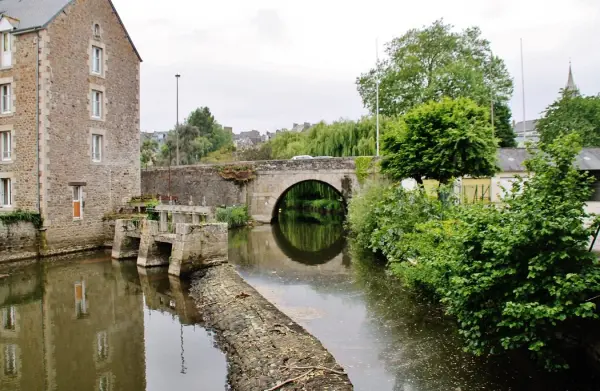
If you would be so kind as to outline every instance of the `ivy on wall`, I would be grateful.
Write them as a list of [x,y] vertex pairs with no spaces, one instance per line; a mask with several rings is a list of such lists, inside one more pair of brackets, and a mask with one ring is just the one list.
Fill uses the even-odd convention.
[[223,179],[233,181],[237,184],[244,184],[250,182],[256,178],[256,172],[252,167],[243,165],[244,166],[236,165],[228,165],[226,166],[222,166],[218,168],[219,174]]
[[21,222],[28,222],[33,224],[35,228],[40,229],[43,224],[43,220],[40,214],[21,210],[17,210],[9,213],[0,213],[0,223],[7,225],[17,224]]
[[373,160],[373,157],[369,156],[364,156],[355,158],[355,167],[357,178],[360,184],[363,184],[368,175],[369,175]]

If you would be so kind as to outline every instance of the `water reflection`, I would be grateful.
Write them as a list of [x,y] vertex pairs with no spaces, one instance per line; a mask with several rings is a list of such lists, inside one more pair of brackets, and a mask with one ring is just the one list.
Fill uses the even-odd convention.
[[[164,270],[152,274],[138,273],[135,264],[112,262],[104,253],[83,255],[74,259],[48,260],[41,264],[35,264],[0,280],[0,311],[2,323],[0,329],[0,389],[13,391],[54,390],[68,391],[75,390],[125,391],[160,390],[175,386],[179,389],[196,389],[198,383],[205,384],[208,390],[225,389],[226,365],[224,355],[214,347],[212,338],[202,329],[195,325],[199,319],[197,312],[192,313],[186,287],[178,280],[169,280]],[[181,371],[184,366],[193,367],[195,371]]]
[[286,227],[258,227],[253,230],[233,234],[230,244],[230,261],[236,263],[243,277],[265,296],[319,339],[346,368],[357,390],[423,391],[440,390],[597,390],[590,373],[576,376],[572,373],[553,376],[538,371],[525,357],[514,357],[497,360],[479,359],[462,352],[462,346],[451,319],[447,319],[438,307],[410,294],[371,262],[361,262],[356,256],[352,262],[347,250],[342,250],[328,261],[317,256],[310,262],[279,246],[283,242],[277,239],[278,232],[286,232],[286,238],[308,234],[311,227],[298,222]]

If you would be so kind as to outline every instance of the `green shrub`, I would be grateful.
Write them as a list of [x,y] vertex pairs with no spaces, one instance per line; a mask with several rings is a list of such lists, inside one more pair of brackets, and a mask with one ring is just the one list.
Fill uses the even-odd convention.
[[562,368],[566,364],[556,355],[557,332],[569,324],[584,318],[597,318],[596,305],[589,300],[600,292],[600,271],[597,256],[587,250],[593,229],[584,227],[583,222],[588,216],[583,208],[591,192],[587,175],[578,170],[573,163],[580,149],[577,137],[572,135],[560,139],[552,145],[542,146],[542,150],[526,163],[528,170],[535,173],[530,180],[517,182],[507,196],[505,205],[499,208],[479,206],[464,209],[461,218],[462,222],[457,239],[463,250],[454,254],[453,271],[448,287],[441,292],[449,313],[457,317],[461,334],[466,338],[468,351],[478,354],[485,354],[524,347],[531,350],[549,369]]
[[349,224],[360,246],[380,252],[388,258],[390,270],[410,286],[432,292],[457,320],[460,334],[464,337],[467,350],[478,355],[494,354],[506,350],[526,348],[550,370],[564,368],[566,364],[559,352],[559,335],[570,330],[584,319],[598,319],[594,300],[600,292],[600,267],[597,255],[588,251],[590,238],[597,223],[588,228],[582,223],[592,217],[585,213],[585,202],[590,196],[590,178],[573,164],[580,149],[576,134],[561,138],[553,145],[541,145],[541,149],[526,165],[531,175],[529,181],[517,180],[507,195],[503,205],[485,205],[481,204],[457,206],[445,197],[440,197],[444,202],[426,196],[423,191],[406,191],[394,186],[368,187],[350,202]]
[[216,217],[217,221],[227,223],[229,228],[241,227],[247,225],[250,219],[247,208],[247,206],[243,205],[233,206],[221,207],[217,208],[216,213]]

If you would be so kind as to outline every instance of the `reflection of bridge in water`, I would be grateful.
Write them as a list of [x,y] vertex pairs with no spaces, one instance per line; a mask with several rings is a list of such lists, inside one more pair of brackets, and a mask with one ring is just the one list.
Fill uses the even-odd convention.
[[313,251],[298,248],[293,245],[293,241],[289,239],[277,225],[271,226],[260,226],[250,230],[233,231],[230,235],[229,261],[234,263],[243,271],[250,271],[254,273],[270,274],[276,270],[279,277],[290,279],[323,278],[333,283],[341,279],[346,279],[349,272],[350,258],[345,249],[345,242],[336,239],[331,245],[321,250]]
[[294,220],[290,221],[283,220],[276,224],[272,225],[272,231],[276,244],[285,255],[292,260],[298,262],[308,265],[313,265],[324,264],[332,260],[342,252],[346,244],[346,240],[340,225],[333,223],[329,224],[309,223],[301,223]]

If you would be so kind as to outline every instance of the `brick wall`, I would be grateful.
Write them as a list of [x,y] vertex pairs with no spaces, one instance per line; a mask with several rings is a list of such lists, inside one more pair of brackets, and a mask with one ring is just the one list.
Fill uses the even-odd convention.
[[[49,25],[43,44],[42,79],[42,119],[44,138],[43,194],[44,198],[42,211],[47,230],[45,254],[61,249],[93,247],[103,245],[104,239],[103,216],[108,212],[119,209],[129,198],[140,193],[139,138],[139,60],[108,0],[76,0]],[[84,183],[83,220],[73,220],[72,189],[69,183]],[[104,90],[103,120],[91,120],[91,87]],[[91,71],[91,44],[104,48],[103,77],[93,76]],[[102,162],[92,163],[91,146],[92,133],[103,135]],[[101,37],[96,40],[93,26],[100,25]]]

